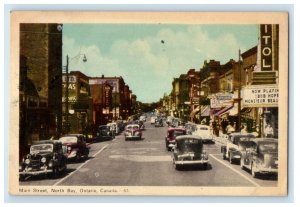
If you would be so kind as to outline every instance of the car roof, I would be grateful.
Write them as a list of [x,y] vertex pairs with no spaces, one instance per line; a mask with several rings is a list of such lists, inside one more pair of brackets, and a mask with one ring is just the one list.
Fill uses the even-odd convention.
[[170,128],[169,127],[168,132],[171,131],[186,131],[186,129],[184,128]]
[[132,128],[134,126],[139,127],[139,125],[137,124],[130,124],[125,127],[127,127],[131,126]]
[[34,141],[32,144],[34,145],[43,144],[60,144],[62,143],[58,140],[42,140],[38,141]]
[[256,143],[265,142],[278,142],[278,140],[274,138],[257,138],[252,140],[256,142]]
[[182,136],[178,136],[177,135],[176,140],[191,139],[196,139],[201,140],[203,139],[199,136],[193,135],[180,135]]
[[66,134],[61,136],[62,137],[75,136],[75,137],[84,136],[83,134]]

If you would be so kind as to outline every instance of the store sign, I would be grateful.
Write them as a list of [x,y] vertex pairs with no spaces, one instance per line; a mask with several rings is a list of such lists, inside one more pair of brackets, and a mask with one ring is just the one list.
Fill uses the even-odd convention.
[[210,104],[211,108],[219,108],[228,106],[232,105],[233,101],[233,95],[231,94],[215,94],[211,96],[210,100]]
[[268,24],[263,24],[261,25],[260,26],[260,34],[261,52],[261,71],[272,71],[272,55],[273,51],[272,46],[272,25]]
[[277,85],[267,86],[269,85],[265,85],[263,86],[247,86],[243,88],[241,92],[242,94],[242,106],[245,107],[278,107],[279,94],[279,90]]
[[[76,83],[76,76],[70,75],[68,76],[69,82],[70,83]],[[66,83],[67,77],[66,79],[66,75],[63,75],[62,78],[62,82],[65,83]]]
[[90,85],[96,85],[105,84],[109,84],[112,88],[113,86],[113,90],[111,91],[118,93],[119,91],[119,79],[90,79],[89,82]]

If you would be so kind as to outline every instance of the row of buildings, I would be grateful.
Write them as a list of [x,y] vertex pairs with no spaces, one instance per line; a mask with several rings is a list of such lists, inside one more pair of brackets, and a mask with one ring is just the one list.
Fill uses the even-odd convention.
[[279,91],[278,87],[279,75],[278,52],[279,44],[279,25],[259,25],[260,36],[259,44],[239,54],[238,60],[231,59],[226,64],[221,64],[220,61],[213,60],[205,61],[200,70],[191,69],[185,74],[181,74],[178,78],[174,78],[172,84],[172,91],[167,95],[162,98],[162,110],[166,111],[168,114],[185,120],[209,125],[210,124],[217,128],[221,131],[226,132],[226,127],[230,124],[238,131],[243,128],[250,132],[256,131],[260,136],[264,136],[266,127],[272,127],[274,137],[278,137],[278,107]]
[[79,71],[68,71],[68,56],[67,59],[67,66],[62,66],[62,24],[20,24],[20,62],[19,85],[19,122],[20,124],[19,137],[21,149],[19,154],[22,154],[22,148],[27,146],[32,142],[37,140],[48,139],[52,136],[57,136],[63,133],[93,133],[95,128],[101,124],[105,124],[114,120],[125,119],[136,112],[136,95],[134,95],[122,77],[89,77]]

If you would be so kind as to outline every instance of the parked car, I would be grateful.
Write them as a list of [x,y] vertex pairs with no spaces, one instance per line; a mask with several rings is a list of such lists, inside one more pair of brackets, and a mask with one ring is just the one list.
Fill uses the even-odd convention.
[[160,118],[156,120],[155,123],[155,127],[163,127],[164,125],[163,124],[163,120]]
[[228,136],[228,139],[226,143],[226,147],[225,145],[221,146],[221,153],[223,153],[223,159],[228,159],[230,163],[233,163],[235,161],[239,162],[241,158],[241,152],[243,149],[240,144],[241,139],[242,140],[245,141],[249,140],[248,141],[256,137],[251,133],[244,134],[242,133],[233,133]]
[[129,140],[130,139],[140,139],[141,141],[142,137],[142,131],[139,126],[138,124],[129,124],[131,125],[127,125],[125,129],[125,141]]
[[20,180],[24,180],[26,176],[31,175],[31,176],[43,174],[50,175],[53,177],[56,177],[65,171],[67,167],[67,161],[66,150],[64,146],[63,146],[61,142],[48,140],[46,141],[42,141],[34,142],[30,147],[30,153],[24,156],[21,163],[19,167],[19,172]]
[[201,137],[192,135],[184,135],[182,136],[177,136],[175,146],[174,144],[170,144],[172,148],[173,154],[173,164],[176,169],[179,169],[184,166],[201,166],[205,168],[206,169],[208,165],[209,159],[208,161],[208,156],[204,150],[203,149],[203,143]]
[[213,143],[213,135],[210,130],[210,127],[206,125],[196,125],[196,126],[193,132],[192,131],[192,135],[201,136],[203,142],[208,143],[208,142]]
[[83,159],[87,159],[88,157],[90,148],[88,142],[87,144],[84,135],[80,134],[67,134],[59,138],[59,142],[60,141],[66,146],[67,150],[67,155],[69,160],[72,160],[79,161]]
[[113,131],[114,135],[118,135],[120,133],[120,129],[118,124],[115,122],[111,122],[113,123],[108,123],[107,126],[109,126],[111,131]]
[[169,127],[171,125],[173,118],[172,116],[168,116],[166,120],[166,123]]
[[97,136],[96,140],[98,141],[101,141],[110,140],[114,138],[113,132],[111,131],[110,126],[104,125],[101,125],[98,127]]
[[242,154],[240,165],[242,169],[249,169],[251,172],[252,177],[256,177],[260,174],[272,174],[277,175],[278,173],[278,140],[273,138],[257,138],[253,140],[254,144],[252,146],[248,148],[244,154]]
[[152,116],[150,120],[151,125],[152,124],[155,124],[155,122],[157,118],[156,116]]
[[172,144],[174,145],[176,141],[176,137],[182,135],[186,135],[186,130],[183,128],[169,128],[167,132],[167,136],[165,138],[165,142],[167,150],[170,151],[171,149],[172,148],[168,145]]

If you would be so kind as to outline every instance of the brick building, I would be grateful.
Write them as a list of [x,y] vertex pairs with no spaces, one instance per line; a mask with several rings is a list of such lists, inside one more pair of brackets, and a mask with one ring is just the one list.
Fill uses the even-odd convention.
[[[62,94],[61,73],[62,75],[62,36],[61,25],[57,24],[20,24],[20,108],[20,146],[27,146],[36,140],[47,139],[52,136],[59,134],[61,132],[62,124],[61,118],[62,112],[61,98]],[[22,148],[20,151],[20,155],[27,150]]]

